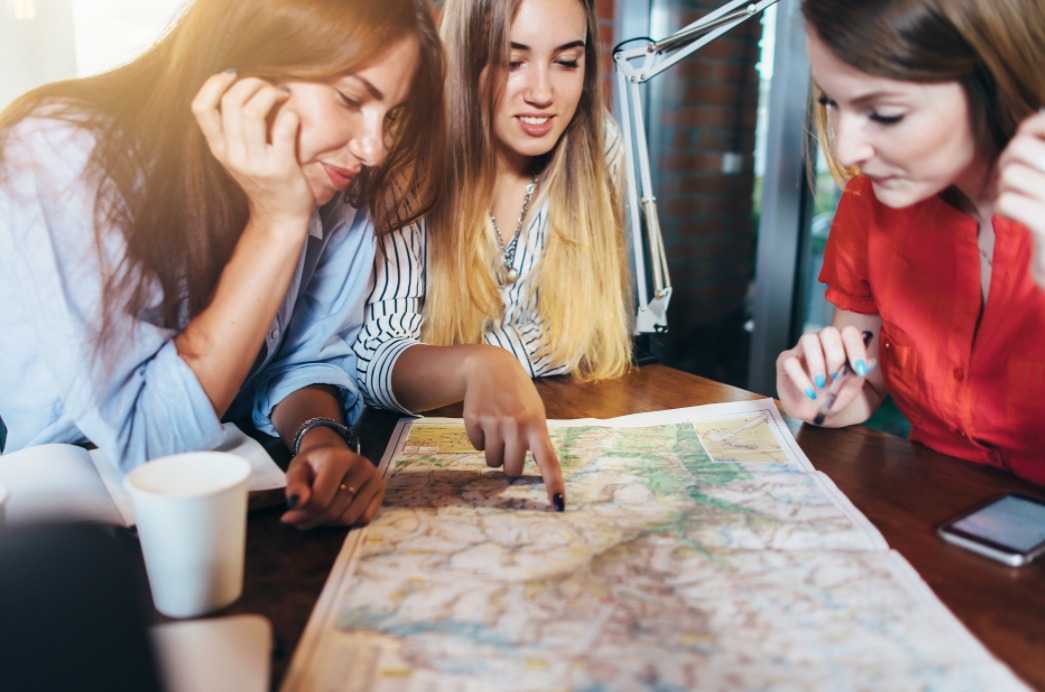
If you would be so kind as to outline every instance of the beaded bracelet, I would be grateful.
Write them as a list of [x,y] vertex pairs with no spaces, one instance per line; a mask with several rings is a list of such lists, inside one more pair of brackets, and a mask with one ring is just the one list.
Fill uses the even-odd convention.
[[324,417],[313,417],[303,422],[295,434],[293,445],[293,453],[295,457],[299,452],[301,442],[305,434],[310,430],[317,427],[327,427],[336,431],[344,440],[352,451],[358,454],[360,453],[360,444],[359,439],[355,432],[349,427],[333,419]]

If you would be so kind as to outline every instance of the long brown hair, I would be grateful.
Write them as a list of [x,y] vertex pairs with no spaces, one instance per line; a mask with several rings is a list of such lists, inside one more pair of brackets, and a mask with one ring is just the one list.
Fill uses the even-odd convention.
[[[562,0],[582,3],[588,20],[583,91],[575,115],[555,148],[536,163],[544,172],[541,195],[549,195],[549,231],[547,245],[538,267],[539,311],[548,336],[552,359],[584,378],[602,378],[620,375],[630,363],[631,285],[624,243],[622,192],[611,178],[605,156],[605,112],[598,46],[599,33],[593,0]],[[479,343],[486,329],[503,317],[503,304],[494,276],[499,254],[487,221],[496,173],[496,146],[492,127],[495,104],[506,83],[511,24],[523,0],[447,0],[440,29],[447,49],[448,72],[446,94],[449,146],[449,171],[445,190],[427,220],[428,268],[423,339],[434,344]]]
[[[388,155],[380,168],[363,171],[350,191],[354,203],[369,203],[378,224],[399,225],[414,219],[430,206],[436,193],[428,172],[439,165],[443,151],[440,110],[443,63],[441,46],[427,2],[419,0],[196,0],[152,48],[125,66],[97,76],[47,84],[19,98],[0,115],[0,166],[6,166],[2,151],[13,126],[34,114],[69,121],[92,132],[96,141],[86,172],[97,187],[95,231],[98,242],[109,229],[116,229],[126,241],[126,255],[103,278],[104,319],[97,336],[100,344],[110,336],[111,317],[117,309],[137,316],[156,306],[155,281],[163,291],[158,316],[164,326],[178,328],[204,308],[248,220],[245,195],[211,154],[189,107],[206,78],[226,68],[275,81],[332,81],[364,67],[397,39],[414,36],[420,47],[420,63],[406,103],[395,111],[388,127]],[[411,190],[412,209],[403,210],[391,193]]]
[[[1040,0],[803,0],[802,11],[807,25],[837,58],[863,72],[896,80],[929,83],[957,81],[965,92],[970,114],[970,124],[982,155],[993,162],[1008,143],[1021,121],[1045,105],[1045,7]],[[836,177],[849,178],[857,171],[843,169],[834,156],[834,145],[824,105],[814,106],[817,129],[825,155]]]

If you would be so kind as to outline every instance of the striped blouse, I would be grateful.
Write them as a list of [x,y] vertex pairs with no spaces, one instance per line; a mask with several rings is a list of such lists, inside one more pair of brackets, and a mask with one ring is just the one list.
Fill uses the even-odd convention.
[[[365,312],[363,328],[354,347],[356,353],[359,384],[367,404],[391,410],[412,413],[397,401],[392,391],[392,373],[399,355],[420,341],[426,283],[426,233],[424,220],[385,235],[377,241],[381,246],[376,258],[372,280],[373,285]],[[538,295],[531,287],[536,277],[535,270],[545,247],[549,228],[549,201],[547,195],[539,193],[537,206],[519,240],[512,264],[519,276],[515,283],[499,288],[505,309],[502,320],[488,329],[483,338],[485,343],[502,347],[512,352],[532,378],[567,373],[567,365],[550,360],[545,332],[538,309]],[[613,183],[623,190],[622,167],[624,154],[621,131],[607,115],[605,123],[607,162]]]

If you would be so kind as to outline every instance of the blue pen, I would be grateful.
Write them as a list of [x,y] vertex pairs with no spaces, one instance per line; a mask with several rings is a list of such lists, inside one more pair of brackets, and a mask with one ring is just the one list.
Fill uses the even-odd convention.
[[[843,365],[839,375],[834,379],[820,408],[818,413],[812,422],[816,425],[821,425],[824,421],[829,413],[839,393],[844,386],[853,371],[847,359]],[[862,335],[865,348],[869,346],[870,342],[873,337],[873,333],[869,331],[864,331]]]

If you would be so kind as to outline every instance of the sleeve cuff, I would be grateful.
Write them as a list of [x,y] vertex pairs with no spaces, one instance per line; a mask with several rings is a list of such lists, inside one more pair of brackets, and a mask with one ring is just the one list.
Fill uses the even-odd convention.
[[338,388],[341,405],[346,421],[349,425],[354,424],[362,414],[363,401],[355,381],[346,371],[334,365],[316,363],[305,366],[299,365],[289,372],[269,382],[256,393],[252,414],[252,422],[258,430],[271,436],[278,437],[278,433],[271,421],[272,410],[288,396],[294,392],[312,385],[326,385]]
[[415,413],[399,403],[393,393],[392,382],[392,375],[395,364],[403,352],[418,343],[413,340],[401,339],[389,341],[383,344],[375,351],[364,379],[368,383],[364,388],[364,394],[368,403],[384,409],[401,412],[411,416]]
[[[176,453],[214,448],[222,441],[224,434],[221,422],[195,373],[179,355],[173,342],[168,342],[156,354],[149,368],[157,372],[172,373],[169,377],[155,378],[146,389],[147,400],[139,401],[139,412],[128,419],[130,423],[117,433],[115,444],[106,445],[103,438],[94,441],[112,457],[121,472],[126,473],[149,460]],[[97,428],[104,430],[110,427],[100,419]],[[88,424],[90,430],[96,426]]]
[[836,287],[828,286],[825,293],[825,298],[838,309],[845,310],[862,314],[872,315],[880,313],[878,307],[873,298],[864,296],[857,296],[847,293]]

